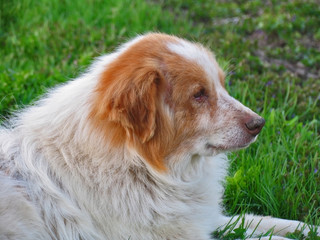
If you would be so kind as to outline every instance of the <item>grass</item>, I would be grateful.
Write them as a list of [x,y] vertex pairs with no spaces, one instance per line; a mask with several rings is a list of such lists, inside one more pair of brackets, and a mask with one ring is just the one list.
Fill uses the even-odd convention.
[[[301,220],[311,224],[320,225],[320,121],[320,5],[316,0],[268,1],[259,0],[245,1],[168,0],[150,1],[111,0],[107,1],[75,0],[45,0],[41,1],[29,0],[16,0],[8,1],[0,0],[0,59],[0,115],[7,118],[10,112],[31,103],[39,97],[46,89],[76,76],[85,69],[93,58],[114,49],[119,43],[139,33],[154,31],[170,33],[201,42],[211,48],[216,54],[219,61],[225,68],[228,75],[227,87],[232,95],[263,116],[267,121],[258,141],[249,148],[230,155],[232,161],[225,194],[226,211],[230,214],[247,212],[284,218]],[[228,235],[225,239],[244,238],[238,235]],[[303,239],[298,233],[293,233],[289,237]],[[317,239],[313,235],[307,239]],[[237,233],[241,235],[242,226]]]

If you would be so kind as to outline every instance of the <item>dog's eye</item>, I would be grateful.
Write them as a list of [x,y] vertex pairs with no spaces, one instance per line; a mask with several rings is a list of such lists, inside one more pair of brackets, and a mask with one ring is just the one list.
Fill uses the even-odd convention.
[[193,96],[196,101],[202,103],[200,102],[204,102],[208,97],[204,88],[203,88],[195,94],[193,95],[195,96]]

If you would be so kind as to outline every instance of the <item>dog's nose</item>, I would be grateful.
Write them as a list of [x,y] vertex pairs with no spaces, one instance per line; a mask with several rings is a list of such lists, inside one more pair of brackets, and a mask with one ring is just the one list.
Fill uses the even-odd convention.
[[261,117],[253,117],[249,119],[245,123],[245,127],[246,125],[247,130],[250,134],[254,135],[254,136],[260,133],[261,130],[265,124],[265,120]]

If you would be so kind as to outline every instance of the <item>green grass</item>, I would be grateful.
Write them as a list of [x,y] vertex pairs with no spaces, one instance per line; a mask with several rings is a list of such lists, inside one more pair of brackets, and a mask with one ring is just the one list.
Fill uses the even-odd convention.
[[[0,116],[7,117],[11,111],[22,107],[38,98],[46,89],[76,76],[85,69],[94,57],[113,50],[118,44],[139,33],[158,31],[170,33],[201,42],[209,47],[215,52],[220,63],[225,67],[227,74],[227,87],[232,95],[267,119],[266,124],[257,141],[249,148],[230,155],[232,161],[225,194],[225,206],[229,214],[247,212],[305,221],[312,224],[320,225],[320,99],[320,4],[315,0],[269,1],[257,0],[245,1],[169,0],[149,1],[111,0],[107,1],[75,0],[22,0],[0,1],[0,60]],[[242,234],[241,227],[237,232],[238,236],[230,235],[225,239],[233,239]],[[297,232],[290,236],[302,239]],[[310,235],[308,239],[317,239]]]

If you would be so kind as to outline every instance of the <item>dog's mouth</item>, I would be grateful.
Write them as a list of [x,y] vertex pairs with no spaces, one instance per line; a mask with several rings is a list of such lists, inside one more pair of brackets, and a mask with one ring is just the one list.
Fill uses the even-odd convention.
[[215,151],[225,152],[230,151],[234,151],[236,150],[245,148],[249,146],[250,144],[249,142],[248,144],[238,145],[229,146],[223,145],[215,145],[207,144],[206,147],[207,149],[211,149]]
[[225,152],[239,150],[247,147],[257,139],[257,136],[253,137],[255,138],[248,139],[234,143],[230,142],[230,144],[220,145],[216,145],[209,143],[206,144],[206,148],[209,149],[211,149],[215,151]]

